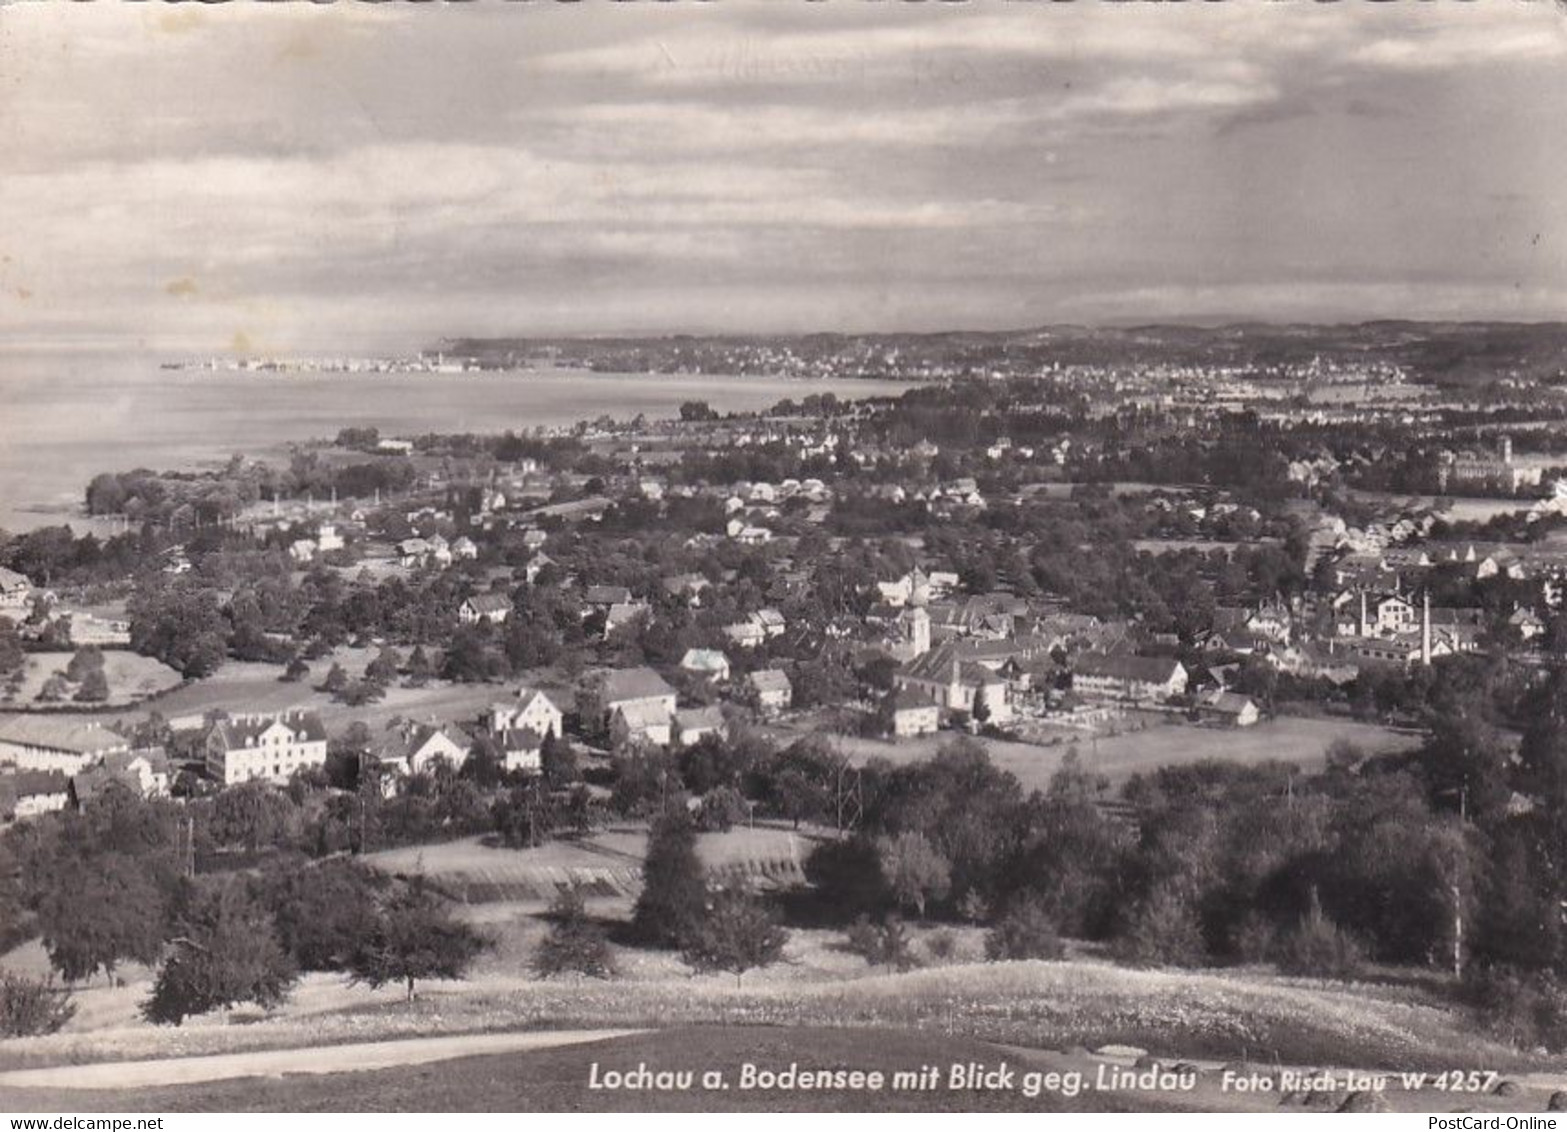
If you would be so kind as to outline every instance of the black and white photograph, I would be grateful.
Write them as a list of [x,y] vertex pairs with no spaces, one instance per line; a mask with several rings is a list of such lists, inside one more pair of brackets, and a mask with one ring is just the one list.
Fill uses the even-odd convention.
[[0,1108],[9,1129],[203,1130],[230,1113],[1102,1113],[1401,1114],[1410,1128],[1558,1129],[1567,1092],[1567,6],[1554,0],[966,0],[472,0],[452,3],[0,1]]

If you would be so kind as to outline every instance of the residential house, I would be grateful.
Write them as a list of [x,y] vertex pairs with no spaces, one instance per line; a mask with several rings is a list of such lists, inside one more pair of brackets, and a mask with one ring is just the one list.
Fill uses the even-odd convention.
[[685,573],[664,578],[661,584],[665,593],[674,598],[681,599],[691,606],[701,606],[701,594],[711,585],[704,576],[698,573]]
[[1196,706],[1200,718],[1233,727],[1248,727],[1257,723],[1260,717],[1257,705],[1250,697],[1216,688],[1198,699]]
[[541,737],[550,736],[562,738],[564,712],[543,690],[524,686],[519,689],[515,700],[508,703],[496,703],[491,706],[488,719],[488,730],[495,734],[518,729],[531,729]]
[[632,626],[651,611],[647,602],[635,601],[612,604],[605,613],[604,635],[607,637],[618,631]]
[[1188,673],[1184,666],[1174,658],[1086,653],[1078,657],[1073,666],[1073,690],[1086,698],[1129,701],[1134,703],[1157,704],[1185,693],[1188,681]]
[[459,609],[459,620],[463,625],[472,626],[482,622],[490,624],[504,624],[514,609],[511,599],[503,594],[491,593],[475,594],[464,600]]
[[110,754],[100,763],[72,776],[70,783],[72,799],[78,810],[86,810],[102,795],[103,791],[117,785],[140,797],[160,797],[168,795],[171,778],[171,763],[163,748],[157,747]]
[[726,724],[721,711],[717,706],[709,706],[687,709],[678,709],[674,716],[674,741],[683,746],[688,746],[708,735],[723,736],[726,732]]
[[0,775],[0,821],[24,820],[64,809],[69,802],[69,780],[64,774],[54,771],[25,770],[14,774]]
[[278,714],[251,713],[220,717],[210,727],[204,743],[207,773],[224,786],[254,780],[284,784],[297,770],[324,767],[327,756],[327,733],[319,715],[313,711],[294,709]]
[[632,603],[633,598],[629,589],[623,586],[607,585],[589,585],[584,594],[583,602],[586,609],[607,612],[615,605],[627,605]]
[[507,773],[520,772],[531,774],[543,773],[542,757],[543,737],[530,726],[499,731],[493,738],[501,758],[503,767]]
[[0,766],[13,766],[20,770],[56,771],[66,775],[76,774],[111,754],[130,751],[130,742],[121,734],[95,721],[81,721],[59,716],[17,715],[0,721]]
[[723,633],[738,647],[749,649],[758,647],[764,643],[766,638],[765,629],[751,617],[724,627]]
[[731,673],[730,664],[725,654],[721,650],[701,648],[691,648],[686,651],[680,662],[681,670],[714,682],[728,682]]
[[643,744],[661,746],[667,746],[673,741],[675,712],[657,704],[637,702],[617,705],[610,713],[609,731],[612,742],[618,746]]
[[406,722],[391,731],[372,751],[381,766],[405,777],[430,770],[440,761],[444,761],[454,769],[460,768],[466,761],[472,749],[472,742],[468,736],[456,728],[434,722],[422,723]]
[[601,719],[609,728],[612,737],[621,742],[651,742],[666,746],[671,738],[671,727],[676,706],[676,692],[655,672],[647,667],[610,671],[592,692]]
[[891,713],[893,734],[898,737],[909,737],[935,733],[940,727],[940,708],[936,703],[912,688],[904,688],[894,693]]
[[792,706],[792,685],[786,673],[778,669],[764,669],[753,672],[747,677],[746,684],[759,709],[767,714],[786,710]]
[[470,537],[463,535],[454,540],[451,545],[451,553],[455,559],[472,561],[478,557],[478,546]]

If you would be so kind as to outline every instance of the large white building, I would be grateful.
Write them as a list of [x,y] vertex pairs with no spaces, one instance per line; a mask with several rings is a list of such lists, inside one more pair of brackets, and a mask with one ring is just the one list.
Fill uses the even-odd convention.
[[208,733],[205,744],[207,769],[210,776],[225,786],[258,779],[278,784],[286,783],[297,770],[324,766],[327,758],[327,734],[321,719],[315,712],[296,709],[279,714],[246,714],[229,716],[214,723]]
[[1174,658],[1086,653],[1078,658],[1073,670],[1073,690],[1086,697],[1142,703],[1161,703],[1186,692],[1189,677],[1186,668]]
[[60,717],[19,715],[0,720],[0,766],[13,766],[20,770],[55,771],[68,775],[75,775],[110,754],[130,751],[130,742],[121,734],[95,721],[84,722]]

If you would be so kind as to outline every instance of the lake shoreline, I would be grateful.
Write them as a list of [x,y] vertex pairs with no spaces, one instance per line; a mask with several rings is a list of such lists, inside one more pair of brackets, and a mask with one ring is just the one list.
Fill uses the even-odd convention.
[[7,402],[7,433],[0,437],[0,529],[14,533],[65,524],[78,533],[113,534],[119,523],[85,516],[85,488],[95,474],[145,469],[193,474],[219,467],[235,454],[255,458],[296,445],[330,442],[344,427],[377,427],[385,437],[434,433],[487,435],[569,427],[595,418],[673,420],[685,401],[704,401],[718,413],[754,413],[819,391],[848,401],[898,396],[924,380],[625,373],[560,368],[449,373],[164,370],[160,358],[104,354],[0,353],[0,394]]

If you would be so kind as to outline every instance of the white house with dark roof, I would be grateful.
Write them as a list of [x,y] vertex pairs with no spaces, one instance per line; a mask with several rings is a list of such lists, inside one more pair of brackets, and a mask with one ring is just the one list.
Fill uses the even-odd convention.
[[1073,666],[1073,690],[1085,697],[1147,703],[1162,703],[1185,692],[1188,684],[1188,673],[1184,666],[1175,658],[1085,653],[1078,657]]
[[0,776],[0,822],[29,819],[64,809],[69,802],[69,780],[62,773],[31,770]]
[[100,763],[72,776],[70,783],[73,800],[78,809],[86,809],[100,798],[105,790],[114,785],[122,786],[139,797],[160,797],[168,795],[171,776],[171,765],[164,748],[156,747],[110,754]]
[[529,726],[497,732],[493,737],[502,760],[503,769],[507,772],[541,773],[543,768],[542,759],[543,737]]
[[677,699],[676,692],[652,669],[642,667],[609,671],[605,674],[596,690],[597,705],[612,737],[621,742],[649,742],[666,746],[672,738],[672,727]]
[[667,746],[673,741],[675,713],[673,709],[667,709],[661,704],[646,702],[631,702],[617,705],[610,711],[609,730],[612,741],[618,745],[644,744],[658,746]]
[[204,743],[208,775],[223,785],[232,785],[257,779],[279,784],[286,783],[297,770],[324,766],[327,758],[327,733],[319,716],[313,711],[295,709],[277,714],[258,713],[234,715],[216,720],[208,732]]
[[792,685],[786,673],[778,669],[765,669],[752,672],[747,678],[747,685],[759,708],[764,712],[773,712],[786,710],[792,706]]
[[123,735],[95,721],[82,721],[56,716],[18,715],[0,719],[0,766],[12,766],[20,770],[53,771],[68,775],[76,774],[111,754],[130,751],[130,742]]
[[525,686],[520,688],[513,702],[492,704],[488,718],[488,729],[495,734],[518,729],[531,729],[541,737],[548,736],[563,737],[563,711],[543,690]]
[[674,717],[674,741],[682,746],[690,745],[709,735],[723,736],[726,732],[726,721],[717,705],[677,710]]
[[503,624],[509,617],[513,610],[513,604],[510,598],[502,594],[486,593],[474,595],[466,599],[459,608],[459,621],[465,625],[476,625],[482,622],[493,624]]
[[457,729],[443,724],[433,723],[406,723],[386,735],[373,752],[380,765],[404,776],[422,773],[433,769],[438,761],[444,761],[456,770],[466,762],[473,746],[469,737]]

